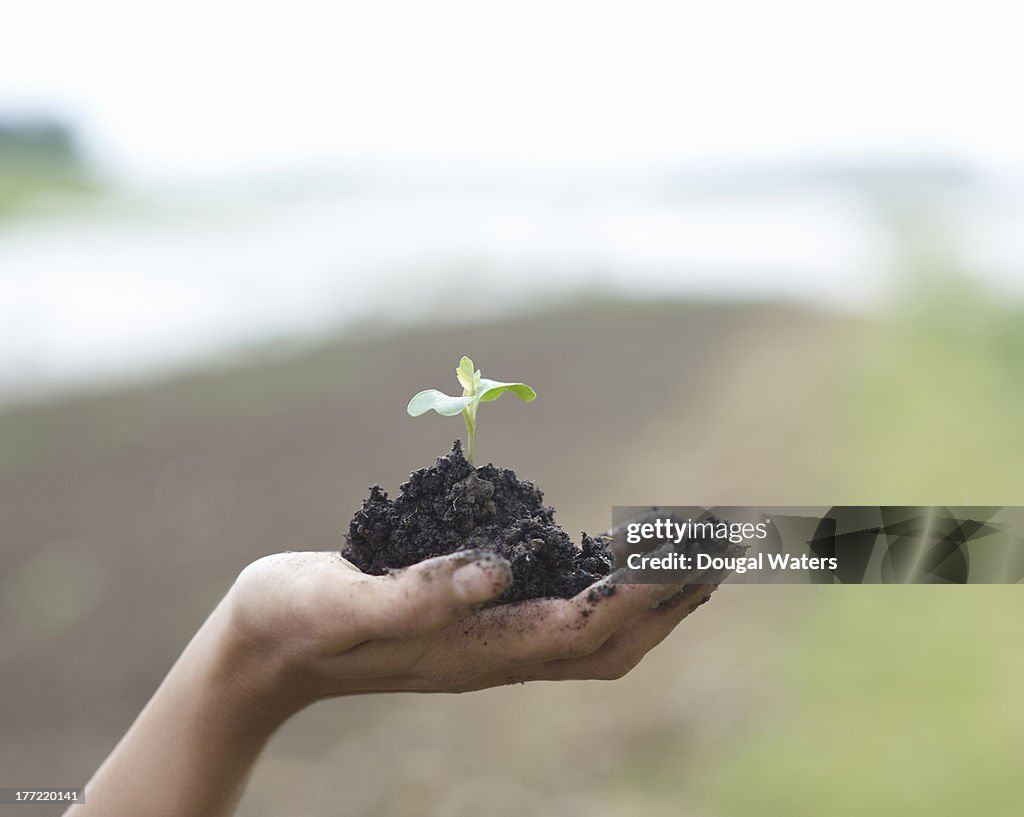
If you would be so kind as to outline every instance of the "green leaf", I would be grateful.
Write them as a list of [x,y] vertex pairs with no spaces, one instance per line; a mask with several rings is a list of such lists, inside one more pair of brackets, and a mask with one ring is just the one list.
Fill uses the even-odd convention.
[[523,383],[507,383],[485,379],[481,379],[477,391],[477,396],[480,401],[493,401],[506,392],[511,392],[525,401],[531,401],[535,399],[537,393],[530,387]]
[[469,396],[451,397],[435,389],[429,389],[417,393],[410,401],[407,407],[408,414],[414,417],[419,416],[431,410],[445,416],[453,416],[459,414],[473,402],[474,398]]
[[[459,367],[455,370],[459,381],[463,387],[466,395],[473,394],[476,380],[473,361],[468,356],[463,356],[460,361]],[[480,375],[477,371],[476,376]]]

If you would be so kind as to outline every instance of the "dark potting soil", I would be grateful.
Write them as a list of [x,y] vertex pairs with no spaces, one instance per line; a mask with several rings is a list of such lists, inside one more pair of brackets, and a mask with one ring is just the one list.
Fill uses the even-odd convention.
[[584,534],[579,549],[554,521],[554,508],[543,505],[543,493],[531,482],[519,480],[514,471],[487,465],[475,468],[465,459],[460,442],[456,441],[448,454],[438,459],[434,466],[414,471],[393,501],[378,485],[371,486],[369,496],[351,521],[342,555],[366,573],[382,574],[429,558],[475,547],[494,552],[511,562],[514,582],[497,601],[505,603],[544,597],[570,598],[612,571],[612,559],[604,539]]

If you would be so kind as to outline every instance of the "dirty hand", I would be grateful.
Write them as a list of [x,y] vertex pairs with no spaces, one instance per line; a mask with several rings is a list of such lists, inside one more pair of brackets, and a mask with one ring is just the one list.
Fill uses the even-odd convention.
[[335,552],[286,553],[265,557],[247,567],[186,648],[135,722],[88,784],[86,803],[70,807],[73,817],[128,817],[151,812],[155,802],[168,817],[202,814],[215,817],[233,815],[254,762],[274,731],[294,713],[324,697],[384,691],[460,692],[522,681],[621,677],[709,595],[726,574],[703,576],[701,585],[611,585],[606,578],[571,600],[547,599],[481,608],[506,590],[511,578],[508,563],[488,552],[466,551],[429,560],[383,577],[364,574]]
[[512,580],[507,561],[486,551],[464,551],[428,560],[385,576],[366,575],[335,552],[282,553],[257,560],[242,572],[226,600],[230,611],[228,634],[238,673],[270,708],[296,710],[324,697],[387,691],[460,692],[531,680],[612,679],[621,677],[713,592],[717,584],[675,585],[610,584],[606,578],[571,599],[544,599],[480,608],[501,594]]

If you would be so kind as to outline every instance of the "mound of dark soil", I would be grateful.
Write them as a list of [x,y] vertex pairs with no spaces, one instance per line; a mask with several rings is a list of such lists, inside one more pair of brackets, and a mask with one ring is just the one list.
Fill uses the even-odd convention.
[[612,571],[612,559],[603,539],[584,535],[579,549],[554,521],[554,508],[543,505],[543,493],[530,482],[519,480],[513,471],[489,465],[473,468],[465,458],[457,440],[449,454],[438,459],[434,466],[413,472],[394,501],[376,484],[352,520],[342,555],[365,572],[376,574],[463,549],[478,548],[493,551],[511,562],[514,583],[497,601],[503,603],[543,597],[571,597]]

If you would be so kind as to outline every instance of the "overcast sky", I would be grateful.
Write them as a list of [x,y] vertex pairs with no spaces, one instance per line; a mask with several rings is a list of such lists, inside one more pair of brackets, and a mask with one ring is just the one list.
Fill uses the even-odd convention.
[[1024,63],[1013,3],[863,1],[856,3],[792,2],[563,2],[522,0],[507,4],[476,2],[216,2],[204,0],[146,3],[111,0],[36,0],[7,4],[0,34],[0,109],[52,109],[70,113],[84,128],[94,151],[119,172],[161,175],[268,169],[366,157],[494,162],[692,162],[894,155],[953,157],[1002,170],[1024,170],[1024,119],[1018,106]]

